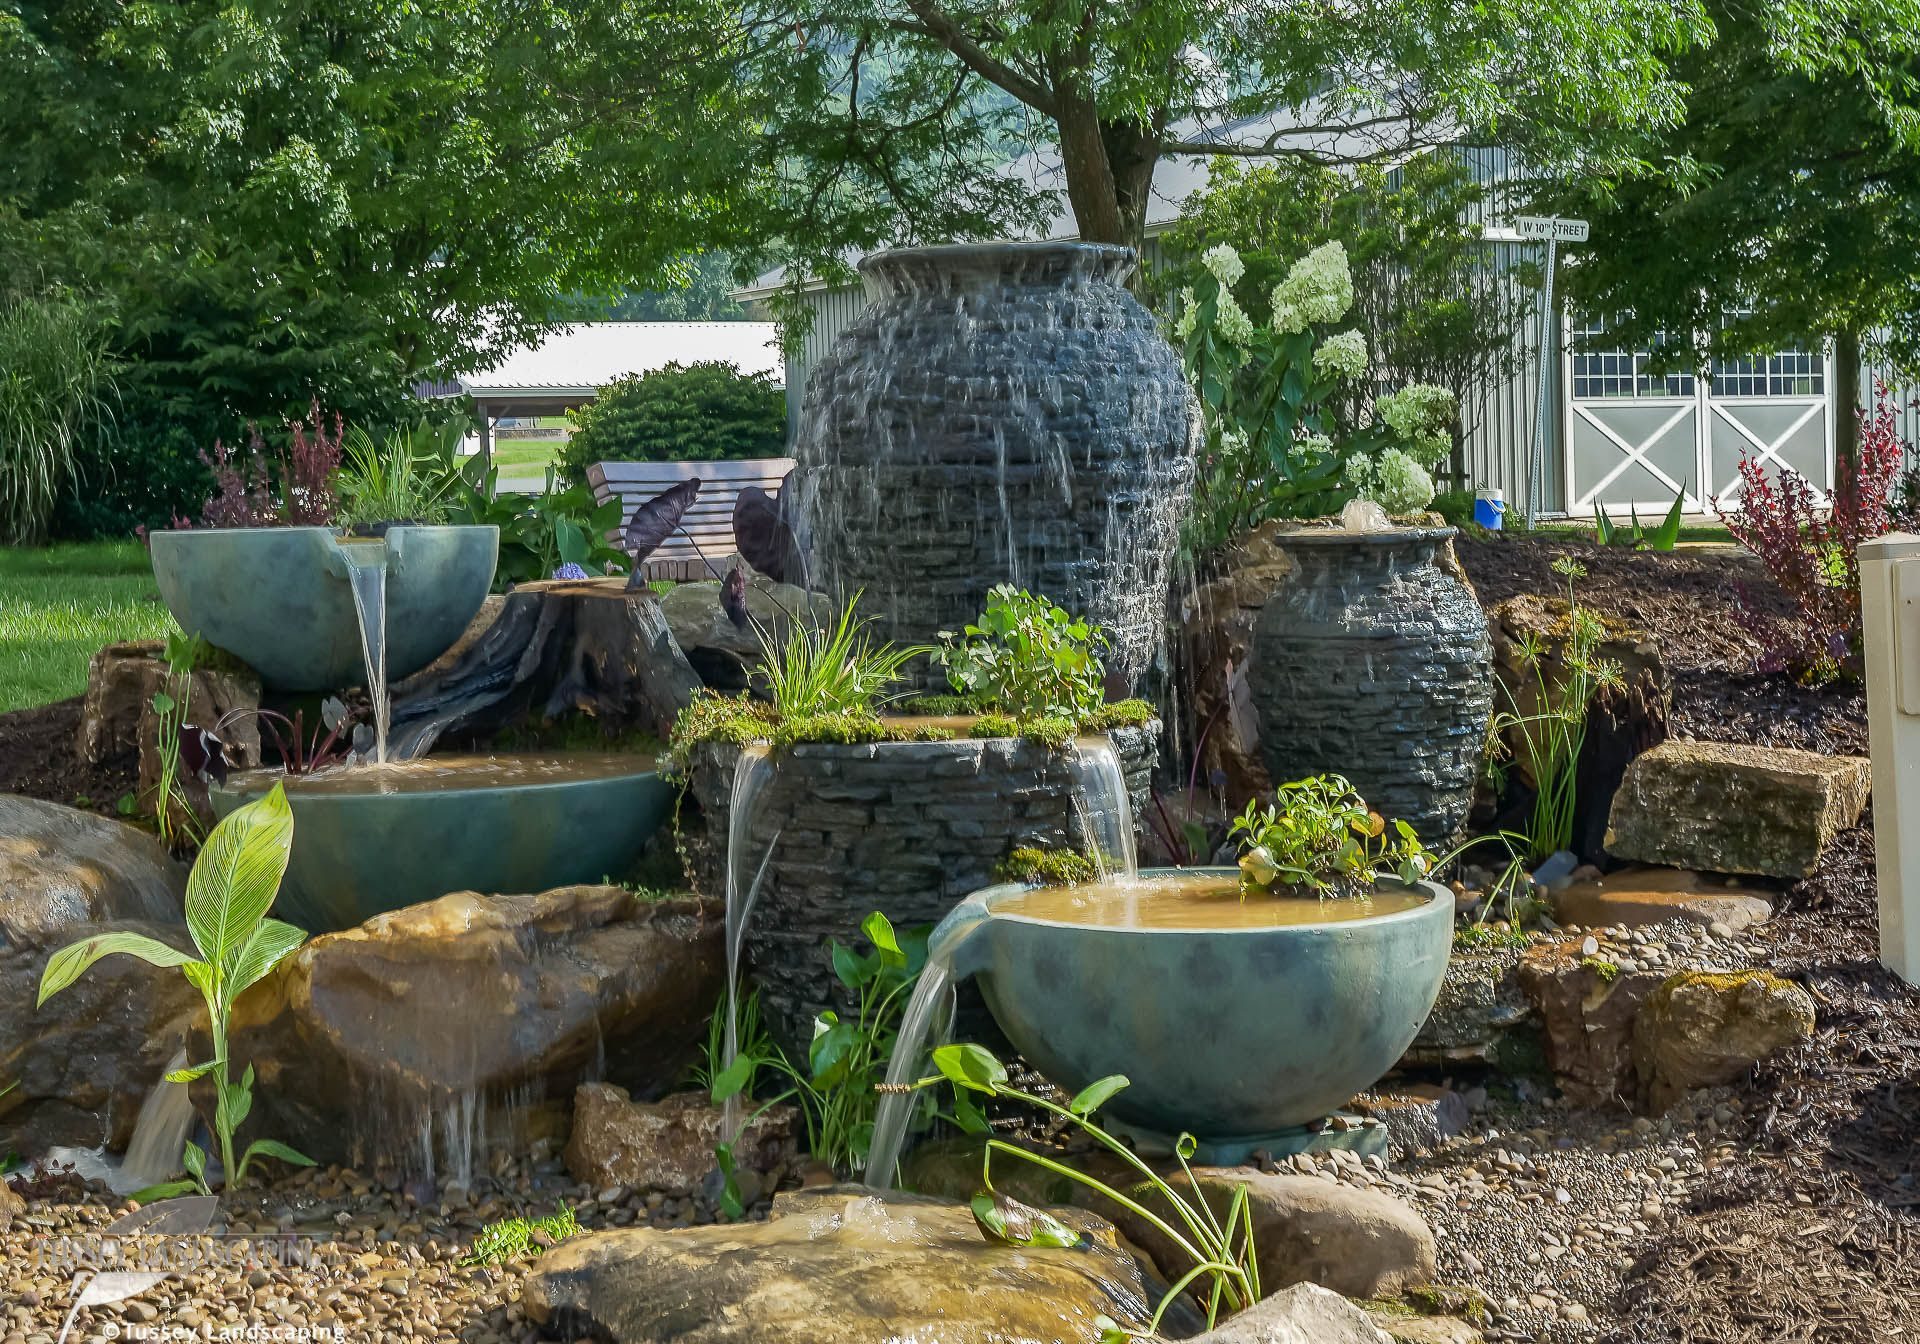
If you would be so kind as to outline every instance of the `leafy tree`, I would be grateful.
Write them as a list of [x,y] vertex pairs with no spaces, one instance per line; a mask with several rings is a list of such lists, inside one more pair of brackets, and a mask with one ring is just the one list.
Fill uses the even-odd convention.
[[[1152,277],[1159,307],[1177,319],[1182,291],[1205,282],[1204,252],[1222,242],[1236,248],[1246,266],[1232,292],[1257,327],[1271,320],[1271,294],[1297,258],[1330,241],[1343,243],[1353,278],[1354,302],[1346,320],[1367,335],[1375,379],[1445,386],[1469,414],[1481,406],[1484,393],[1512,374],[1516,363],[1514,339],[1532,307],[1531,290],[1494,274],[1474,213],[1488,195],[1458,155],[1442,150],[1400,164],[1397,181],[1375,164],[1342,171],[1300,161],[1248,166],[1229,161],[1214,167],[1207,186],[1185,203],[1182,219],[1159,239],[1167,264]],[[1349,428],[1359,419],[1365,394],[1335,406],[1341,428]],[[1456,436],[1471,431],[1471,424],[1455,423]]]
[[729,254],[710,252],[675,262],[673,278],[659,288],[624,292],[607,300],[581,299],[574,313],[578,321],[685,321],[744,320],[748,313],[730,296],[734,285],[734,262]]
[[[1089,0],[814,0],[809,5],[756,5],[741,37],[740,68],[762,103],[767,148],[784,170],[783,190],[768,205],[777,251],[819,273],[844,274],[843,248],[891,241],[997,235],[1047,216],[1062,186],[1083,239],[1139,244],[1155,166],[1166,155],[1285,158],[1323,164],[1389,161],[1420,147],[1478,132],[1525,150],[1534,162],[1614,163],[1646,125],[1677,122],[1683,95],[1664,64],[1670,54],[1709,35],[1698,0],[1482,0],[1474,5],[1302,4],[1295,0],[1159,0],[1145,5]],[[1010,150],[1058,148],[1060,172],[1051,179],[1001,171]]]
[[[1834,340],[1833,376],[1850,400],[1857,398],[1863,350],[1873,350],[1905,372],[1920,371],[1920,73],[1920,8],[1910,0],[1858,9],[1840,0],[1812,6],[1709,0],[1719,37],[1711,50],[1684,55],[1675,72],[1692,87],[1685,120],[1647,147],[1684,167],[1677,180],[1581,179],[1543,192],[1544,205],[1593,217],[1593,240],[1571,256],[1565,284],[1572,299],[1607,318],[1619,339],[1650,346],[1664,362],[1688,364]],[[1841,413],[1835,428],[1842,455],[1857,456],[1856,416]]]
[[747,375],[721,360],[683,365],[674,362],[641,376],[621,379],[601,390],[596,400],[572,414],[576,428],[560,458],[570,479],[582,480],[587,466],[598,461],[707,461],[780,456],[785,443],[786,397],[766,373]]
[[670,259],[727,237],[738,224],[729,206],[752,187],[751,142],[725,61],[713,59],[711,36],[733,11],[720,0],[534,0],[510,7],[445,0],[185,0],[136,6],[99,0],[25,0],[0,10],[0,263],[26,265],[112,304],[132,395],[158,404],[166,416],[277,424],[315,399],[355,420],[394,421],[417,378],[478,368],[556,320],[563,293],[615,293],[667,277]]

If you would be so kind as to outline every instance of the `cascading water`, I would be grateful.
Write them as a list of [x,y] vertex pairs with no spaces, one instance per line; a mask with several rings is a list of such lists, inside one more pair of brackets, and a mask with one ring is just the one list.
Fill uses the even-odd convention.
[[346,560],[350,587],[358,617],[367,688],[373,706],[375,734],[375,764],[386,764],[387,740],[390,717],[390,697],[386,673],[386,585],[388,557],[385,541],[341,543],[340,549]]
[[1124,283],[1136,260],[1125,248],[1060,242],[939,247],[879,253],[860,263],[870,304],[810,379],[794,450],[798,465],[787,487],[800,540],[830,588],[860,591],[884,638],[921,644],[976,617],[992,584],[1014,581],[1096,621],[1110,633],[1112,668],[1135,683],[1152,660],[1163,634],[1167,573],[1191,479],[1199,426],[1197,406],[1175,353]]
[[1067,762],[1075,807],[1080,819],[1087,850],[1101,876],[1131,878],[1138,873],[1137,850],[1130,796],[1119,757],[1110,740],[1103,736],[1079,738]]
[[164,1075],[186,1068],[188,1061],[185,1049],[174,1052],[159,1080],[142,1102],[129,1143],[117,1171],[105,1174],[115,1193],[129,1194],[178,1176],[182,1168],[182,1155],[197,1121],[187,1084],[168,1081]]
[[[749,884],[742,881],[751,846],[753,812],[759,796],[775,771],[774,761],[766,745],[756,744],[744,748],[736,765],[730,802],[726,865],[725,955],[726,959],[727,1011],[723,1068],[731,1068],[739,1053],[739,970],[748,919],[778,841],[778,833],[771,838]],[[723,1131],[730,1139],[738,1134],[742,1124],[744,1098],[736,1094],[724,1102]]]

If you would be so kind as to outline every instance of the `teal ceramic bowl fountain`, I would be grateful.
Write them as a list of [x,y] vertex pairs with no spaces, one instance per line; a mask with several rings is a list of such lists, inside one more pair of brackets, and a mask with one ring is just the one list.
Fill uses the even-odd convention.
[[[161,597],[182,630],[199,635],[253,668],[266,687],[283,692],[326,692],[366,681],[359,622],[349,578],[348,547],[378,547],[380,540],[344,540],[327,527],[156,530],[148,536],[151,558]],[[428,665],[459,638],[490,590],[497,559],[498,529],[492,526],[396,526],[386,532],[387,676],[393,682]]]
[[[370,917],[466,889],[490,894],[525,893],[622,877],[671,813],[675,792],[643,754],[553,753],[493,758],[433,758],[384,766],[353,766],[286,782],[294,820],[293,849],[274,915],[314,934],[355,927]],[[209,791],[219,817],[270,790],[280,773],[257,771],[237,774]]]
[[[934,933],[935,949],[949,943],[954,977],[974,976],[998,1025],[1030,1065],[1070,1094],[1107,1075],[1124,1074],[1131,1082],[1101,1110],[1107,1122],[1148,1144],[1164,1144],[1183,1132],[1197,1137],[1203,1161],[1238,1162],[1258,1148],[1281,1154],[1314,1145],[1306,1127],[1341,1109],[1395,1066],[1434,1006],[1452,947],[1454,901],[1448,889],[1428,882],[1410,889],[1395,883],[1379,889],[1401,909],[1367,917],[1259,928],[1116,927],[1062,922],[994,912],[1030,889],[1007,885],[977,893],[953,911]],[[1232,869],[1143,871],[1143,881],[1235,877]]]

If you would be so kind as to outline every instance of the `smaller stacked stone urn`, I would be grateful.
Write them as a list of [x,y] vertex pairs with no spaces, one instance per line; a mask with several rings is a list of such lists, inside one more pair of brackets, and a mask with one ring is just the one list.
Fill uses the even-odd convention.
[[1262,755],[1276,783],[1324,773],[1343,774],[1383,816],[1407,820],[1429,847],[1444,844],[1460,830],[1468,815],[1492,709],[1491,649],[1487,617],[1451,553],[1454,529],[1406,527],[1367,531],[1305,525],[1276,534],[1273,543],[1293,560],[1292,571],[1266,604],[1255,627],[1248,676],[1258,714]]

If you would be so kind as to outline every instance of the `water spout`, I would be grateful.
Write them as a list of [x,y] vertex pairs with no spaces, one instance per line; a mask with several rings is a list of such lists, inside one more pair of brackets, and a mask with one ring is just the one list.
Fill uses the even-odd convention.
[[386,584],[388,556],[384,540],[339,545],[347,566],[348,579],[358,617],[367,688],[373,706],[375,734],[375,764],[387,763],[387,740],[391,714],[386,672]]
[[1133,878],[1138,874],[1137,848],[1130,794],[1118,754],[1110,740],[1103,736],[1080,738],[1067,762],[1071,780],[1072,800],[1081,825],[1085,845],[1101,877]]
[[[777,831],[759,860],[750,884],[742,881],[752,842],[752,822],[757,799],[774,774],[774,763],[767,746],[756,744],[744,748],[736,765],[730,801],[726,865],[725,955],[726,959],[726,1018],[723,1069],[731,1068],[739,1054],[739,971],[747,925],[779,838]],[[723,1131],[730,1139],[737,1136],[743,1122],[743,1098],[737,1094],[725,1100],[723,1112]]]

